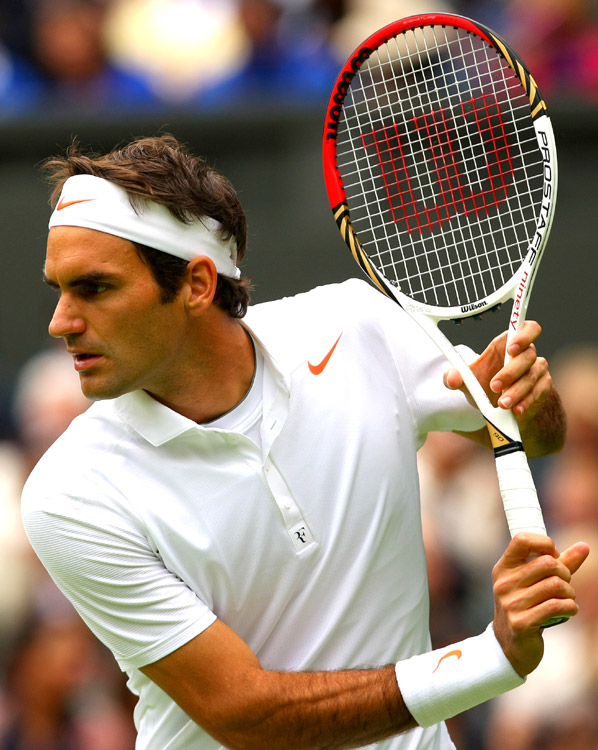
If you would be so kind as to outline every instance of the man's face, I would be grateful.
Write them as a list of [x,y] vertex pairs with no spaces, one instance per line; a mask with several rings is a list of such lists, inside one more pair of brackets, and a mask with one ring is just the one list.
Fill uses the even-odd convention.
[[75,369],[79,373],[82,391],[90,399],[114,398],[125,393],[142,388],[159,397],[167,397],[173,373],[173,365],[182,349],[187,325],[185,309],[180,297],[168,304],[160,302],[160,290],[149,269],[137,254],[131,242],[99,231],[75,227],[54,227],[49,232],[44,279],[61,294],[48,330],[53,337],[64,339],[68,350],[73,356]]

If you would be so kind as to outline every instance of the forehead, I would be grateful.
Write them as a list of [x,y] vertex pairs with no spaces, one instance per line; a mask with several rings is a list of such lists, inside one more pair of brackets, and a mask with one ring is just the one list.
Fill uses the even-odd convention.
[[91,271],[121,275],[148,273],[148,269],[137,253],[133,242],[96,230],[78,227],[60,226],[51,228],[49,232],[46,252],[45,267],[46,276],[52,278],[56,276],[86,273]]

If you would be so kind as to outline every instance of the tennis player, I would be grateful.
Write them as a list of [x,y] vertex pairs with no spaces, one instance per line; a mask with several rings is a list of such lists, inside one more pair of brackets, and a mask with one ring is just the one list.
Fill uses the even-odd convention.
[[[86,396],[98,402],[77,419],[34,468],[23,493],[23,522],[37,554],[90,628],[112,651],[139,700],[135,712],[139,750],[334,748],[369,746],[391,750],[448,750],[454,747],[443,722],[446,718],[521,684],[543,657],[542,623],[555,616],[577,614],[571,576],[589,553],[583,542],[559,553],[550,538],[526,533],[513,539],[494,569],[495,614],[485,633],[430,652],[426,566],[421,530],[416,455],[429,430],[454,430],[486,442],[482,421],[461,390],[460,379],[397,306],[362,281],[353,280],[252,307],[239,268],[246,246],[245,217],[231,184],[170,136],[137,140],[106,155],[86,155],[75,148],[47,164],[54,186],[45,271],[46,282],[60,294],[49,332],[64,339]],[[503,407],[514,406],[529,454],[557,451],[564,439],[564,420],[545,360],[535,355],[539,324],[528,321],[513,341],[511,362],[502,368],[504,338],[495,339],[472,366]]]

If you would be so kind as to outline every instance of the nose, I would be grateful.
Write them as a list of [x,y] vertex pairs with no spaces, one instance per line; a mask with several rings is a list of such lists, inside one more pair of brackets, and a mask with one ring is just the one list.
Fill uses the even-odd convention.
[[55,338],[61,338],[73,334],[84,332],[86,325],[85,321],[78,313],[72,302],[66,296],[62,296],[58,302],[48,328],[50,335]]

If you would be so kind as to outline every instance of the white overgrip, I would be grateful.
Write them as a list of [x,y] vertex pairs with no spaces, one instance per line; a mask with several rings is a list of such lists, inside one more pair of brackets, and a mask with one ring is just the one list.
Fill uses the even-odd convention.
[[517,532],[531,532],[546,535],[546,530],[535,486],[524,451],[514,451],[509,453],[496,456],[496,469],[505,512],[510,533],[512,538]]

